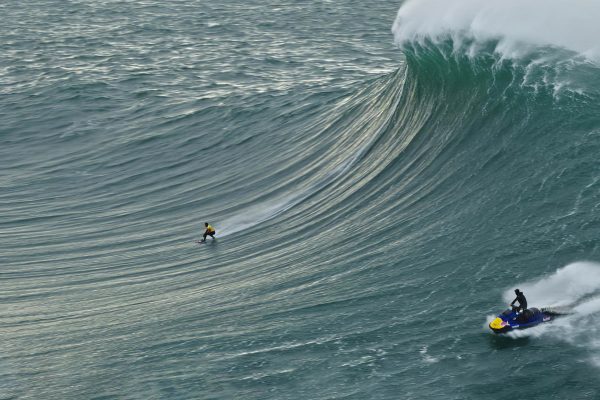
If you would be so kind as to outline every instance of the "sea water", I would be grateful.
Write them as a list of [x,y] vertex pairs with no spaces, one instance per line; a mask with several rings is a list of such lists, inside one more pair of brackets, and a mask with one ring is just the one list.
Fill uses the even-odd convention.
[[[0,9],[0,399],[506,399],[597,399],[600,395],[600,163],[600,113],[599,6],[589,1],[389,1],[193,1],[40,0],[24,2],[5,0]],[[507,306],[516,287],[523,290],[531,307],[570,306],[573,314],[533,329],[497,336],[487,328],[488,320]],[[198,246],[205,221],[216,227],[217,239]]]

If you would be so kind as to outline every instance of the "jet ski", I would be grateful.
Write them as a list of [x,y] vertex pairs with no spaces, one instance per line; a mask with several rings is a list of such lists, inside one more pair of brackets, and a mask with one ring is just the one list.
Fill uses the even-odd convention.
[[495,333],[505,333],[516,330],[529,328],[552,320],[559,315],[565,314],[567,312],[544,308],[540,309],[536,308],[530,308],[520,312],[517,311],[518,307],[513,306],[511,309],[507,309],[496,317],[489,325],[490,329]]

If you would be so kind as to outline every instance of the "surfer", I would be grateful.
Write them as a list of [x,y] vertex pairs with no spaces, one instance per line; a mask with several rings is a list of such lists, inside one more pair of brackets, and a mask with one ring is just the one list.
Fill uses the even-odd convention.
[[523,293],[519,289],[515,289],[516,298],[514,299],[510,305],[511,307],[515,305],[513,304],[518,301],[519,302],[519,306],[515,309],[519,312],[519,310],[524,311],[527,309],[527,301]]
[[216,232],[214,228],[206,222],[205,225],[206,229],[203,235],[203,239],[200,241],[205,243],[207,236],[211,236],[213,240],[215,239],[214,234],[215,236]]

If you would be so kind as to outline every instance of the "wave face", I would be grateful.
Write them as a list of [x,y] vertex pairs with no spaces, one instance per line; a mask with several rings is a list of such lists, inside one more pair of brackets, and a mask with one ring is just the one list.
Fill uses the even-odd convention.
[[[597,61],[596,25],[587,24],[598,8],[589,2],[530,2],[517,14],[513,3],[458,1],[444,7],[433,1],[408,2],[399,9],[393,28],[398,50],[388,32],[397,9],[387,4],[266,2],[256,6],[229,0],[220,5],[202,2],[70,2],[68,6],[42,0],[31,6],[0,5],[9,26],[0,35],[1,66],[0,129],[0,334],[0,398],[398,399],[457,398],[474,399],[515,390],[524,398],[594,398],[600,395],[598,332],[600,205],[600,67]],[[515,287],[523,289],[532,307],[573,305],[577,313],[545,326],[507,336],[493,336],[484,325],[486,316],[502,311]],[[197,245],[205,220],[216,226],[217,240]],[[563,33],[565,25],[579,27],[565,36],[538,29],[543,17]],[[504,23],[512,12],[514,25],[530,16],[530,25],[507,30]]]

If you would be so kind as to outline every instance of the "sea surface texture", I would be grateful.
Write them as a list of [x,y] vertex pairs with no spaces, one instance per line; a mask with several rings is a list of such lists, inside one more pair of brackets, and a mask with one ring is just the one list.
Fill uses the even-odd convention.
[[[0,4],[0,399],[197,399],[208,400],[323,399],[600,399],[600,3],[582,0],[328,1],[3,0]],[[532,307],[568,306],[573,313],[533,329],[495,336],[486,325],[509,305],[515,288],[521,288]],[[217,229],[216,239],[199,245],[206,221]]]

